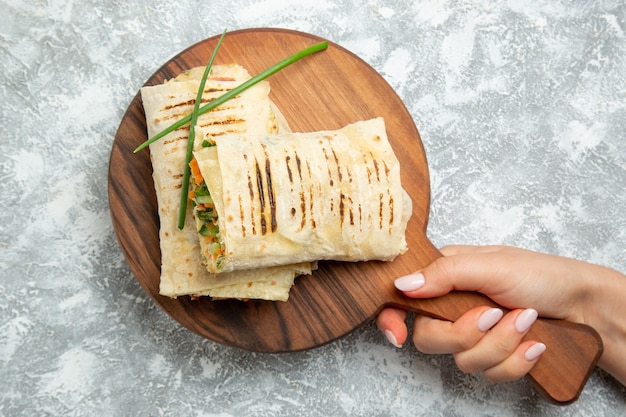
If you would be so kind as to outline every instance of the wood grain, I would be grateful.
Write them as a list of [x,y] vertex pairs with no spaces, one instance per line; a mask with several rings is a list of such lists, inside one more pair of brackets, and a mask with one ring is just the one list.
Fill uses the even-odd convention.
[[[312,348],[340,338],[374,317],[384,306],[395,306],[454,321],[471,307],[494,304],[488,298],[475,293],[457,293],[431,300],[410,300],[395,291],[392,280],[396,277],[422,268],[441,255],[428,239],[426,233],[430,201],[428,165],[420,137],[411,116],[400,99],[383,77],[361,59],[338,45],[330,43],[328,50],[307,58],[270,77],[271,97],[278,105],[294,131],[310,131],[339,128],[349,123],[378,116],[384,117],[390,141],[401,163],[403,185],[413,199],[413,215],[409,223],[407,235],[410,251],[390,263],[373,262],[355,263],[322,262],[314,275],[298,278],[287,302],[191,300],[188,296],[171,299],[159,295],[160,255],[158,239],[158,218],[149,151],[133,154],[132,150],[146,139],[145,117],[139,93],[135,96],[124,115],[114,140],[110,156],[108,192],[113,223],[121,248],[137,280],[158,305],[184,326],[202,336],[226,345],[259,352],[288,352]],[[602,342],[594,329],[581,325],[559,321],[540,319],[526,338],[541,340],[549,347],[528,378],[547,399],[559,404],[569,403],[578,397],[602,351]],[[228,33],[214,63],[239,63],[255,74],[297,51],[323,40],[310,34],[278,29],[251,29]],[[191,46],[166,63],[145,84],[158,84],[191,67],[205,65],[217,41],[217,36]]]

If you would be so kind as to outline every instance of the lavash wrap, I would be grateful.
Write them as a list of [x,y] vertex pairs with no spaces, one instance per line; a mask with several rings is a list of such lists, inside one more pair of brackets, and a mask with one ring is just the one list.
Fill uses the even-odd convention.
[[412,211],[411,199],[401,185],[399,163],[388,140],[383,118],[377,118],[350,124],[339,130],[306,133],[252,134],[217,137],[215,146],[196,151],[195,155],[218,212],[218,223],[226,255],[220,264],[208,265],[216,273],[319,260],[359,261],[372,260],[390,261],[407,250],[405,230]]
[[[160,221],[159,232],[161,256],[160,295],[172,297],[186,295],[201,296],[206,295],[216,298],[286,300],[296,275],[311,273],[311,265],[307,263],[274,267],[266,269],[249,269],[218,275],[209,273],[203,263],[195,221],[189,204],[183,230],[177,228],[182,180],[189,130],[189,126],[177,130],[150,145],[150,153]],[[199,116],[196,128],[203,137],[251,133],[276,133],[289,130],[285,120],[269,98],[269,82],[260,82],[212,111]],[[198,67],[185,72],[173,79],[159,85],[142,87],[141,93],[146,119],[148,136],[152,137],[179,119],[191,113],[204,68]],[[202,98],[203,104],[223,94],[250,78],[249,72],[239,65],[214,65]],[[202,136],[194,141],[195,149],[201,149]]]

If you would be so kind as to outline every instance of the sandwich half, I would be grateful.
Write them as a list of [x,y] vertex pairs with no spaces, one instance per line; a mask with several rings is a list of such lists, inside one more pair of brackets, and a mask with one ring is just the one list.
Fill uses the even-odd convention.
[[[211,274],[206,268],[207,261],[200,249],[200,236],[192,205],[188,205],[184,229],[177,228],[182,181],[189,130],[188,126],[177,130],[150,145],[150,151],[160,224],[159,230],[161,258],[160,295],[175,297],[186,295],[220,298],[286,300],[295,277],[302,274],[310,274],[312,269],[311,263],[301,263],[294,265],[281,265],[260,269],[247,269],[225,274]],[[194,143],[195,150],[201,150],[207,139],[244,134],[275,134],[289,130],[288,126],[277,108],[269,98],[269,83],[264,81],[250,88],[238,96],[209,112],[199,116],[196,128],[197,134]],[[141,92],[149,138],[156,135],[177,120],[191,113],[204,68],[199,67],[186,71],[177,77],[159,85],[142,87]],[[206,84],[202,99],[203,103],[218,97],[250,78],[249,72],[239,65],[214,65]]]
[[401,185],[399,163],[388,141],[383,118],[377,118],[350,124],[339,130],[304,133],[268,133],[260,135],[250,133],[217,137],[214,145],[194,152],[197,164],[211,198],[212,238],[204,249],[208,270],[215,274],[323,260],[354,261],[380,260],[390,261],[407,250],[405,230],[412,211],[411,199]]

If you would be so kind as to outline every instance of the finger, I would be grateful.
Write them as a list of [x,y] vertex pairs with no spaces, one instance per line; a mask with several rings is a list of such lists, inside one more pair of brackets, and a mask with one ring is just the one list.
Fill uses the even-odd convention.
[[454,353],[470,349],[477,344],[480,339],[485,336],[486,332],[498,322],[503,315],[502,311],[498,309],[486,307],[479,307],[471,310],[464,314],[455,322],[434,319],[424,316],[416,316],[415,320],[413,336],[413,342],[419,351],[426,353]]
[[511,289],[511,281],[506,279],[514,273],[512,260],[508,257],[514,257],[514,254],[498,256],[498,262],[494,262],[491,252],[469,252],[439,258],[420,271],[397,279],[394,282],[397,289],[401,291],[407,296],[415,298],[430,298],[444,295],[453,290],[464,291],[477,291],[489,296],[498,295]]
[[404,310],[392,308],[385,308],[377,315],[376,322],[378,328],[385,336],[391,344],[399,348],[404,344],[408,336],[408,330],[405,321],[408,313]]
[[470,245],[448,245],[440,248],[440,252],[445,256],[452,256],[461,254],[476,253],[492,253],[499,252],[506,249],[507,247],[499,245],[488,245],[484,246]]
[[537,318],[537,312],[531,308],[524,310],[516,310],[509,313],[470,349],[458,352],[455,356],[455,360],[459,368],[466,372],[474,372],[483,371],[493,367],[503,362],[514,353],[520,344],[523,337],[528,331]]
[[518,347],[508,358],[496,365],[483,371],[486,378],[493,382],[503,382],[515,380],[524,376],[530,371],[540,358],[546,349],[546,345],[535,341],[527,341],[520,344]]

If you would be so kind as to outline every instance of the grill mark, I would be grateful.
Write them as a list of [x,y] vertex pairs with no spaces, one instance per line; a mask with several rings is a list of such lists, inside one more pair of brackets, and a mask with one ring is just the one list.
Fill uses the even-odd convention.
[[[301,165],[301,161],[297,153],[295,153],[296,163],[299,176],[300,181],[302,181],[302,174]],[[310,174],[310,171],[309,172]]]
[[348,210],[349,218],[349,222],[351,226],[354,226],[354,214],[353,207],[354,203],[351,197],[347,195],[347,199],[350,205]]
[[[176,108],[186,106],[193,106],[195,103],[195,99],[190,99],[190,100],[179,102],[175,104],[167,105],[161,109],[162,111],[166,110],[170,110]],[[172,98],[174,97],[169,97]]]
[[[228,91],[231,89],[225,88],[218,88],[212,87],[207,89],[206,89],[202,92],[205,93],[211,93]],[[222,80],[220,81],[224,81],[226,80]],[[234,81],[233,79],[232,81]]]
[[[251,203],[255,203],[254,202],[254,189],[251,176],[249,170],[247,174],[247,179],[250,199]],[[252,232],[253,235],[256,235],[256,225],[254,213],[254,208],[253,204],[252,204],[250,209],[251,213],[250,213]],[[243,155],[245,161],[247,162],[248,159],[247,154]]]
[[[195,98],[185,101],[183,101],[165,106],[160,110],[169,110],[186,106],[195,106]],[[221,95],[231,90],[232,89],[226,88],[218,89],[214,88],[204,89],[204,94],[209,93],[223,93],[219,95]],[[201,103],[207,103],[213,100],[215,97],[202,97]],[[232,98],[235,99],[239,98],[239,95]],[[173,99],[174,97],[169,96]]]
[[[162,112],[176,108],[177,108],[178,112],[171,114],[164,114],[159,118],[155,118],[155,122],[160,123],[173,119],[175,120],[179,120],[184,117],[188,116],[191,112],[191,110],[186,110],[183,108],[187,106],[193,108],[195,102],[191,101],[191,102],[180,103],[175,105],[170,105],[159,110]],[[223,104],[211,110],[208,114],[213,113],[223,112],[231,110],[237,111],[237,106],[227,105]],[[202,103],[206,104],[213,100],[212,98],[207,100],[203,100]]]
[[345,210],[345,206],[344,202],[345,196],[343,193],[340,193],[339,211],[340,217],[340,227],[343,228],[343,224],[345,219],[344,216]]
[[382,229],[383,227],[383,210],[384,206],[383,197],[384,197],[383,193],[380,193],[379,196],[379,229]]
[[362,205],[360,204],[358,205],[359,221],[359,229],[362,233],[363,229],[363,218]]
[[389,234],[392,234],[393,230],[394,218],[394,199],[390,192],[389,203],[389,211],[390,215],[389,224]]
[[306,223],[306,199],[305,192],[301,190],[300,195],[300,207],[302,215],[300,224],[301,230],[303,229]]
[[291,158],[288,154],[285,158],[287,171],[288,171],[288,175],[290,183],[293,184],[293,177],[289,162]]
[[[322,148],[323,153],[326,161],[327,171],[329,180],[329,184],[332,188],[334,185],[334,181],[332,175],[329,156],[328,156],[326,148]],[[331,206],[331,212],[332,210],[332,204]]]
[[[334,149],[329,142],[330,151],[332,154],[332,159],[329,155],[326,148],[322,148],[326,161],[329,180],[330,187],[334,187],[335,181],[333,178],[333,171],[331,165],[335,165],[337,173],[337,179],[340,185],[343,179],[343,176],[337,155]],[[343,229],[343,224],[345,220],[345,205],[344,201],[345,195],[340,191],[338,206],[339,206],[340,226]],[[330,205],[330,210],[332,213],[335,209],[335,198],[331,198]],[[332,140],[332,138],[328,137],[328,141]]]
[[[306,212],[307,214],[306,205],[306,195],[304,191],[304,187],[302,184],[302,162],[299,157],[297,152],[293,152],[296,158],[296,166],[298,169],[298,178],[300,178],[300,209],[302,212],[302,218],[300,221],[300,230],[304,229],[304,225],[306,224]],[[313,216],[313,201],[312,198],[310,202],[311,210],[308,215],[311,217],[311,226],[315,227],[315,220]],[[309,178],[311,178],[311,171],[309,168]]]
[[370,151],[370,155],[372,159],[374,166],[376,174],[377,181],[380,182],[380,175],[378,162],[375,158],[373,154]]
[[172,174],[170,178],[175,181],[177,181],[175,183],[171,185],[171,188],[175,190],[179,190],[182,189],[182,180],[183,174],[181,173],[177,173],[179,174]]
[[259,192],[259,200],[261,212],[260,215],[261,230],[261,234],[264,235],[267,233],[267,227],[265,215],[265,202],[264,189],[262,181],[262,174],[258,162],[255,158],[256,179],[258,192]]
[[219,132],[209,132],[210,136],[210,137],[215,138],[230,135],[234,135],[242,133],[242,130],[236,129],[230,129],[232,130],[227,130]]
[[311,226],[314,230],[316,227],[316,225],[314,211],[314,188],[312,184],[309,187],[309,194],[310,198],[309,205],[309,210]]
[[[233,105],[233,103],[236,103],[239,97],[235,97],[230,101],[226,103],[224,103],[214,108],[207,113],[209,114],[218,113],[222,113],[228,111],[232,111],[236,112],[243,106],[241,105]],[[204,100],[207,104],[216,98],[218,98],[217,94],[216,96],[210,98],[206,100]]]
[[[270,208],[270,227],[273,234],[277,229],[276,208],[274,191],[272,186],[271,171],[271,166],[269,158],[266,159],[265,167],[266,179],[268,192],[268,196]],[[267,151],[266,156],[267,158]]]
[[[185,136],[180,136],[175,138],[163,140],[163,145],[165,146],[170,145],[182,140],[188,140],[188,134]],[[168,152],[172,152],[171,150],[170,151],[166,151],[166,155]],[[188,132],[188,129],[184,129],[187,130]]]
[[341,169],[337,155],[333,147],[331,145],[331,151],[333,155],[335,163],[337,167],[338,178],[339,182],[342,182],[343,178],[342,172]]
[[242,237],[245,238],[246,236],[245,217],[243,203],[243,199],[241,195],[239,195],[238,198],[240,217],[241,225]]
[[225,120],[217,120],[207,121],[200,124],[197,124],[197,126],[204,127],[210,127],[217,126],[221,128],[225,126],[231,126],[239,124],[244,124],[245,120],[243,119],[233,118],[229,118]]
[[[306,224],[306,194],[302,185],[302,162],[298,156],[298,152],[294,152],[294,158],[296,162],[296,168],[298,171],[298,177],[300,180],[300,191],[298,194],[300,198],[300,211],[302,214],[300,220],[300,230],[302,230]],[[289,177],[289,181],[291,184],[291,191],[294,192],[294,175],[293,171],[291,167],[291,156],[288,154],[285,158],[285,162],[287,166],[287,173]],[[298,211],[295,207],[291,207],[291,216],[295,217]]]
[[[394,198],[391,189],[387,186],[387,194],[389,197],[388,205],[389,209],[389,234],[393,234],[394,224]],[[386,180],[390,186],[390,173],[391,171],[385,160],[383,160],[384,171]]]
[[[314,186],[310,181],[309,192],[309,199],[310,197],[309,206],[309,213],[311,226],[314,230],[316,227],[315,215],[314,208],[314,203],[315,199],[314,197],[315,193],[314,190]],[[312,177],[312,173],[310,164],[308,160],[305,161],[308,177],[310,180]],[[322,207],[321,213],[323,216],[323,205]],[[322,186],[319,183],[318,188]]]
[[167,142],[169,143],[164,143],[165,147],[164,145],[165,150],[163,152],[164,155],[170,155],[178,152],[182,149],[186,149],[187,148],[187,144],[182,142],[180,143],[176,143],[184,140],[186,143],[187,139],[188,138],[181,138],[171,141]]
[[364,153],[362,153],[363,163],[365,167],[367,176],[368,184],[371,184],[372,182],[372,171],[370,168],[369,160],[368,159],[366,154]]

